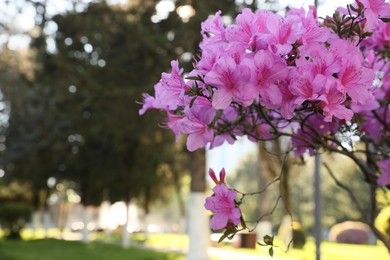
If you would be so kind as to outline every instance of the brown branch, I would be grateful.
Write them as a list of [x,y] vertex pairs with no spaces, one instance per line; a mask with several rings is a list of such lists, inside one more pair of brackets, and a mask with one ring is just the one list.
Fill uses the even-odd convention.
[[333,172],[330,168],[327,163],[324,162],[323,164],[327,170],[329,174],[338,186],[346,191],[349,195],[351,199],[357,208],[363,219],[366,215],[366,213],[362,206],[360,205],[359,201],[356,197],[355,195],[350,188],[337,179]]

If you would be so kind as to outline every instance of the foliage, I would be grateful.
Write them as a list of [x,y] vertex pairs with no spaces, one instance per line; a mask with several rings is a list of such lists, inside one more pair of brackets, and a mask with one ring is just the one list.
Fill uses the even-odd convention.
[[[118,200],[140,197],[146,206],[154,198],[159,197],[160,192],[157,184],[162,183],[161,188],[165,187],[166,182],[159,181],[163,177],[156,174],[159,164],[175,155],[172,137],[160,128],[151,128],[147,126],[158,124],[157,116],[140,120],[137,115],[136,102],[141,92],[148,88],[166,66],[164,60],[169,59],[169,54],[163,51],[171,48],[161,40],[166,38],[166,33],[150,21],[149,13],[154,9],[154,1],[146,1],[126,10],[109,6],[104,1],[100,3],[89,3],[82,12],[74,10],[51,17],[46,15],[46,7],[44,3],[37,3],[37,16],[43,15],[44,22],[37,24],[39,34],[32,39],[30,53],[35,54],[34,69],[31,77],[5,77],[9,74],[2,74],[5,87],[5,98],[12,107],[9,124],[6,130],[6,148],[1,164],[5,166],[7,180],[20,179],[31,183],[36,198],[42,189],[47,189],[47,178],[54,177],[59,183],[63,180],[70,180],[76,183],[84,204],[99,204],[103,199]],[[56,25],[56,31],[50,35],[45,33],[46,24]],[[45,39],[54,40],[56,51],[49,51]],[[14,73],[23,73],[4,67]],[[87,48],[92,46],[92,52]]]
[[292,231],[293,239],[293,248],[297,248],[299,249],[303,248],[306,243],[307,237],[306,231],[302,225],[297,222],[293,222],[293,233]]
[[330,241],[341,243],[358,244],[368,244],[371,233],[368,225],[360,222],[346,221],[347,222],[340,223],[333,226],[330,230],[329,237]]
[[10,238],[20,238],[20,232],[26,223],[30,220],[32,212],[31,207],[27,203],[21,202],[4,202],[0,204],[0,222],[5,225],[8,229],[9,233],[7,237]]
[[[172,136],[159,128],[151,127],[159,124],[159,114],[140,119],[137,114],[137,102],[142,92],[148,91],[174,56],[179,55],[184,64],[190,65],[192,61],[188,54],[195,53],[201,37],[194,31],[199,31],[199,23],[217,10],[222,10],[231,17],[239,10],[234,1],[197,1],[192,4],[197,14],[185,23],[176,12],[170,12],[168,18],[152,23],[151,18],[156,12],[156,0],[141,1],[124,6],[109,6],[106,1],[83,1],[68,7],[65,12],[53,16],[45,2],[40,1],[20,0],[21,4],[36,10],[34,33],[27,33],[32,40],[26,56],[15,62],[1,66],[2,71],[0,78],[5,99],[11,107],[9,125],[6,129],[4,141],[7,148],[3,153],[1,164],[5,167],[7,179],[11,180],[17,179],[31,182],[35,200],[35,207],[40,206],[39,194],[48,194],[47,179],[53,176],[57,181],[70,180],[76,183],[84,204],[99,204],[103,199],[118,200],[136,198],[146,207],[154,199],[163,198],[162,194],[169,194],[168,186],[175,185],[175,192],[180,195],[181,178],[188,172],[188,161],[182,148],[173,145]],[[5,46],[1,62],[11,60],[3,55],[10,52]],[[8,6],[18,12],[18,6],[9,1]],[[176,7],[186,2],[176,1]],[[162,165],[169,171],[160,171]],[[9,28],[6,23],[0,28]]]
[[390,239],[390,207],[385,207],[387,208],[383,208],[378,215],[375,221],[375,224],[378,229]]
[[149,260],[156,259],[168,260],[179,259],[184,259],[184,256],[176,253],[164,253],[138,248],[134,248],[124,249],[117,245],[94,242],[87,244],[82,243],[78,241],[69,241],[50,239],[43,240],[17,241],[0,241],[0,259],[7,259],[29,260],[38,259],[56,259],[60,260],[73,259],[78,260],[99,259],[103,260],[116,259],[120,260],[131,259]]

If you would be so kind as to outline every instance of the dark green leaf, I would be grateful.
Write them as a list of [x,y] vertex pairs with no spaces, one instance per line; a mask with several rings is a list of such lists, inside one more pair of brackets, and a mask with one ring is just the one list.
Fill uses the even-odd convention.
[[273,247],[270,247],[269,250],[269,254],[272,258],[274,253]]
[[245,229],[247,227],[246,224],[245,219],[244,221],[243,216],[240,217],[241,226]]
[[271,245],[272,247],[273,243],[273,237],[269,236],[270,235],[265,235],[263,238],[264,241],[266,245]]
[[381,20],[386,23],[390,22],[390,18],[378,18]]
[[218,243],[222,242],[223,240],[233,233],[233,231],[229,229],[227,229],[223,234],[218,241]]

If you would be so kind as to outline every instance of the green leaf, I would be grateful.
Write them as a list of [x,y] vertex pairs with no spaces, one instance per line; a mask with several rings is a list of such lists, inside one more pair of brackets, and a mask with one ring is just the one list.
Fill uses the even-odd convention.
[[352,20],[352,18],[348,16],[348,17],[343,18],[342,23],[341,21],[341,25],[343,25],[347,23]]
[[274,253],[273,247],[270,247],[269,250],[269,254],[272,258]]
[[246,223],[242,216],[240,218],[241,225],[245,230],[246,226],[247,228]]
[[196,95],[193,99],[192,97],[192,101],[191,99],[189,106],[191,108],[193,105],[197,97]]
[[227,229],[223,234],[218,241],[218,243],[222,242],[223,240],[233,233],[233,231],[229,229]]
[[390,18],[378,18],[381,20],[386,23],[390,22]]
[[187,78],[185,79],[192,80],[197,80],[201,81],[203,79],[199,76],[189,76],[184,78]]
[[372,32],[365,32],[362,36],[362,38],[365,38],[370,36],[374,33]]
[[348,5],[351,10],[355,12],[358,12],[358,9],[356,8],[351,4]]
[[273,235],[272,237],[268,235],[265,235],[263,238],[264,241],[266,245],[271,245],[272,247],[273,243],[273,239],[274,241]]

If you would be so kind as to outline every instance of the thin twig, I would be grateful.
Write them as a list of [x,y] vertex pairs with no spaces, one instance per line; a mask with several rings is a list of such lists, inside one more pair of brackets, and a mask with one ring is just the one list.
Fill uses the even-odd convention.
[[365,216],[365,211],[360,204],[358,199],[357,199],[355,195],[350,188],[337,179],[333,172],[327,164],[327,163],[324,162],[323,164],[327,170],[329,174],[338,186],[346,191],[348,191],[347,192],[357,208],[363,219]]

